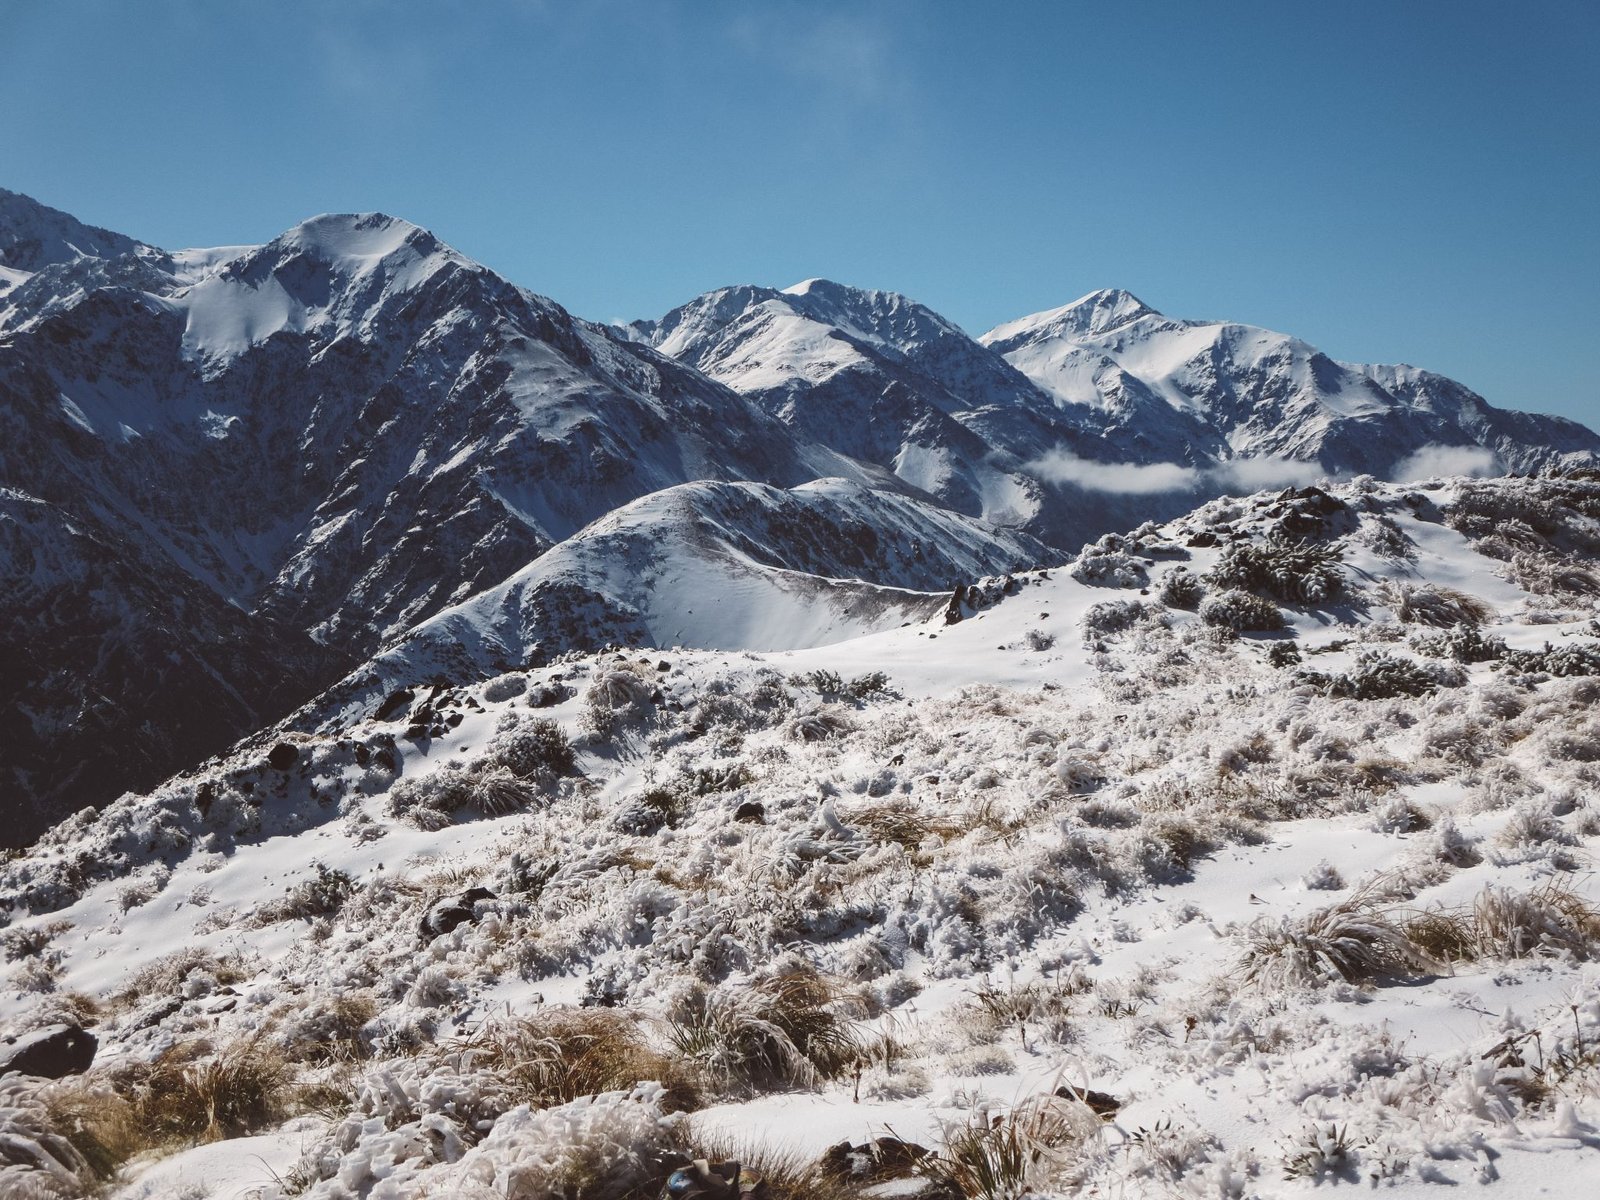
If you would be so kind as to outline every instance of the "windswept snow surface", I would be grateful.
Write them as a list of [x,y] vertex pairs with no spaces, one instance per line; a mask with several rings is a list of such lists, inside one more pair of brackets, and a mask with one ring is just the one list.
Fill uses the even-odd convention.
[[[807,1158],[836,1141],[893,1132],[932,1147],[1067,1084],[1110,1093],[1120,1108],[1105,1124],[1063,1100],[1066,1132],[1027,1182],[1034,1193],[1287,1198],[1370,1182],[1393,1194],[1587,1195],[1600,1187],[1600,1005],[1596,785],[1600,482],[1431,480],[1218,500],[1179,520],[1090,546],[1072,565],[964,588],[962,613],[795,651],[629,650],[581,656],[479,682],[443,682],[316,734],[256,742],[154,792],[71,821],[0,869],[0,893],[12,898],[5,1020],[25,1029],[100,1000],[98,1076],[137,1080],[162,1053],[205,1056],[253,1035],[296,1062],[331,1036],[358,1062],[353,1077],[306,1056],[296,1071],[351,1095],[295,1169],[307,1196],[407,1197],[562,1176],[582,1161],[650,1161],[669,1144],[763,1146]],[[741,1082],[728,1047],[672,1038],[707,1003],[741,1004],[776,974],[821,971],[861,1046],[861,1073],[756,1086]],[[687,1093],[638,1089],[522,1106],[478,1047],[515,1017],[549,1028],[610,1011],[697,1081],[689,1115],[667,1114]],[[509,747],[542,717],[572,738],[574,766],[534,768]],[[1280,610],[1285,630],[1237,635],[1216,622],[1245,609],[1226,585],[1243,581]],[[448,934],[419,933],[428,905],[475,883],[495,893]],[[206,1149],[204,1169],[243,1173],[253,1142]],[[524,771],[519,812],[494,802],[512,761]],[[1490,926],[1527,894],[1534,924]]]

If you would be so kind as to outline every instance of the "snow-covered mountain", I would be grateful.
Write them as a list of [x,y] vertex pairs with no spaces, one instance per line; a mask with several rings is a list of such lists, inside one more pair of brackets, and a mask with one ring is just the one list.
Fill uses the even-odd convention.
[[1413,367],[1341,364],[1298,338],[1243,324],[1168,318],[1124,291],[1099,291],[1066,306],[999,326],[979,339],[1064,405],[1096,410],[1103,437],[1134,452],[1136,462],[1173,461],[1202,471],[1239,460],[1283,463],[1288,478],[1299,463],[1332,475],[1367,473],[1390,478],[1426,451],[1477,449],[1502,470],[1530,470],[1561,461],[1592,461],[1600,452],[1600,436],[1573,421],[1496,409],[1464,385]]
[[[786,487],[833,475],[904,490],[891,475],[814,444],[707,377],[511,284],[406,222],[376,214],[314,218],[264,245],[168,253],[94,230],[11,194],[0,210],[10,287],[0,302],[0,482],[24,502],[48,505],[139,566],[140,578],[171,578],[174,595],[196,586],[268,627],[314,638],[310,676],[323,681],[434,613],[496,584],[598,517],[649,493],[696,479],[753,479]],[[118,693],[127,664],[116,654],[69,656],[54,628],[103,629],[106,645],[164,650],[124,625],[149,608],[122,595],[93,615],[94,596],[50,578],[12,592],[4,617],[13,639],[30,647],[31,672],[61,682],[60,695]],[[241,702],[192,727],[176,717],[166,731],[162,775],[252,730],[303,672],[278,670],[270,651],[224,675]],[[23,795],[97,804],[115,794],[27,768],[7,755],[7,781]],[[111,757],[133,762],[120,737],[152,747],[137,711],[113,707],[102,737]],[[71,705],[30,708],[19,698],[6,719],[43,737],[75,720]],[[163,678],[179,691],[192,675],[174,663]],[[33,604],[40,589],[65,598],[51,611]],[[195,626],[196,652],[210,663],[205,625]],[[7,836],[37,832],[26,822]]]
[[756,483],[698,482],[656,492],[603,517],[498,584],[416,625],[317,701],[294,724],[309,727],[358,718],[396,688],[437,680],[483,679],[576,651],[598,651],[609,645],[662,648],[785,650],[829,644],[927,618],[947,607],[954,586],[1055,562],[1059,555],[1026,534],[993,528],[930,503],[838,479],[826,479],[786,490]]
[[783,291],[745,286],[711,292],[655,321],[634,322],[628,331],[749,396],[787,423],[847,454],[882,465],[958,510],[1022,528],[1069,549],[1089,536],[1151,517],[1169,516],[1209,496],[1360,472],[1393,478],[1438,460],[1520,470],[1600,456],[1600,437],[1573,421],[1498,410],[1459,383],[1412,368],[1340,364],[1299,339],[1246,325],[1168,319],[1124,291],[1102,291],[971,338],[952,323],[904,296],[813,280]]
[[[473,673],[625,637],[643,644],[776,649],[843,637],[922,609],[953,583],[1069,552],[1101,533],[1180,512],[1208,494],[1331,470],[1384,470],[1420,449],[1467,446],[1519,468],[1593,454],[1600,441],[1573,423],[1500,412],[1452,381],[1407,368],[1339,366],[1297,341],[1244,327],[1168,321],[1121,293],[1103,293],[975,339],[913,300],[814,280],[785,291],[732,287],[625,330],[586,322],[452,250],[427,231],[385,214],[317,216],[263,245],[168,251],[82,222],[14,193],[0,192],[0,535],[14,573],[0,588],[0,625],[12,655],[0,772],[21,815],[0,840],[31,837],[45,818],[160,778],[278,720],[338,679],[380,681],[432,671]],[[686,621],[687,594],[708,594],[714,621]],[[144,694],[183,695],[153,723]]]

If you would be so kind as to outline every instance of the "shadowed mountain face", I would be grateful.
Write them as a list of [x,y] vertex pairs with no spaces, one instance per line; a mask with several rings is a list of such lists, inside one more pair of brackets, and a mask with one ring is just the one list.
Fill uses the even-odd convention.
[[[27,840],[51,818],[165,776],[283,718],[332,683],[436,668],[476,672],[598,637],[767,648],[839,637],[916,609],[953,574],[1010,569],[1226,489],[1243,462],[1293,476],[1322,469],[1380,471],[1427,446],[1475,446],[1518,468],[1594,453],[1600,441],[1573,423],[1497,411],[1454,382],[1410,369],[1337,365],[1296,340],[1245,327],[1170,321],[1122,293],[1102,293],[975,338],[905,297],[813,281],[788,290],[733,287],[624,330],[587,323],[460,255],[417,226],[379,214],[315,217],[262,246],[166,251],[83,223],[14,193],[0,192],[0,626],[6,654],[0,771],[14,798],[4,841]],[[697,584],[727,597],[726,618],[683,625],[668,599]]]
[[[654,351],[579,320],[445,248],[423,229],[380,215],[316,218],[261,247],[166,253],[123,239],[80,235],[71,219],[8,195],[0,244],[24,249],[2,265],[11,284],[0,301],[0,485],[7,489],[6,539],[21,579],[0,596],[8,643],[28,648],[3,718],[17,732],[4,762],[29,810],[98,804],[138,781],[176,769],[275,719],[409,626],[498,582],[594,519],[647,493],[699,478],[754,478],[789,487],[825,475],[902,485],[805,440],[728,389]],[[62,730],[104,747],[104,768],[88,772],[65,747]],[[125,693],[149,686],[144,704],[124,704]],[[110,698],[90,714],[81,696]],[[11,836],[38,832],[23,820]]]

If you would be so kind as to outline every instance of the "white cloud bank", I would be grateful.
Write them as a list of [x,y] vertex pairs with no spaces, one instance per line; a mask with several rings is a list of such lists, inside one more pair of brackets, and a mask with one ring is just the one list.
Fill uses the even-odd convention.
[[1176,463],[1133,464],[1100,462],[1083,458],[1065,449],[1056,449],[1027,464],[1024,469],[1047,482],[1058,485],[1072,485],[1089,491],[1128,495],[1142,495],[1194,491],[1252,492],[1269,488],[1310,484],[1326,474],[1320,464],[1268,457],[1237,459],[1205,470]]
[[1501,465],[1493,453],[1482,447],[1432,445],[1424,447],[1398,464],[1393,472],[1393,479],[1399,483],[1438,477],[1461,476],[1474,477],[1496,475],[1502,472]]

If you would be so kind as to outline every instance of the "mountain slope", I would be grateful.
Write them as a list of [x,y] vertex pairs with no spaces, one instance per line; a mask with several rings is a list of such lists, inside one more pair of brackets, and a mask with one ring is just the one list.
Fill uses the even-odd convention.
[[[406,222],[376,214],[314,218],[263,246],[163,253],[120,238],[94,240],[69,229],[50,243],[57,216],[13,196],[2,210],[14,282],[0,319],[0,483],[93,527],[179,591],[195,583],[223,603],[327,648],[312,675],[319,681],[444,607],[495,584],[589,522],[637,497],[693,479],[750,477],[787,487],[832,474],[903,488],[892,476],[805,441],[734,393],[648,348],[573,318],[557,305],[514,286]],[[121,660],[69,659],[41,613],[25,607],[3,614],[15,634],[38,647],[39,667],[90,693],[116,689]],[[245,652],[228,681],[244,699],[230,734],[239,737],[311,694],[285,696],[273,658]],[[35,788],[73,807],[102,802],[131,781],[95,788],[31,773]],[[166,773],[198,756],[201,744],[178,739],[161,768]],[[109,747],[141,736],[130,715],[102,730]],[[117,255],[108,259],[66,253],[66,244]],[[123,642],[160,654],[153,642],[131,634]],[[204,645],[220,628],[198,627]]]
[[782,650],[822,645],[928,618],[946,607],[953,586],[1053,562],[1052,550],[1024,534],[996,529],[927,503],[834,478],[784,490],[750,482],[685,484],[647,496],[607,515],[502,582],[420,623],[316,702],[294,724],[326,725],[332,712],[352,720],[397,687],[438,680],[482,679],[575,651],[597,651],[608,645],[739,650]]

